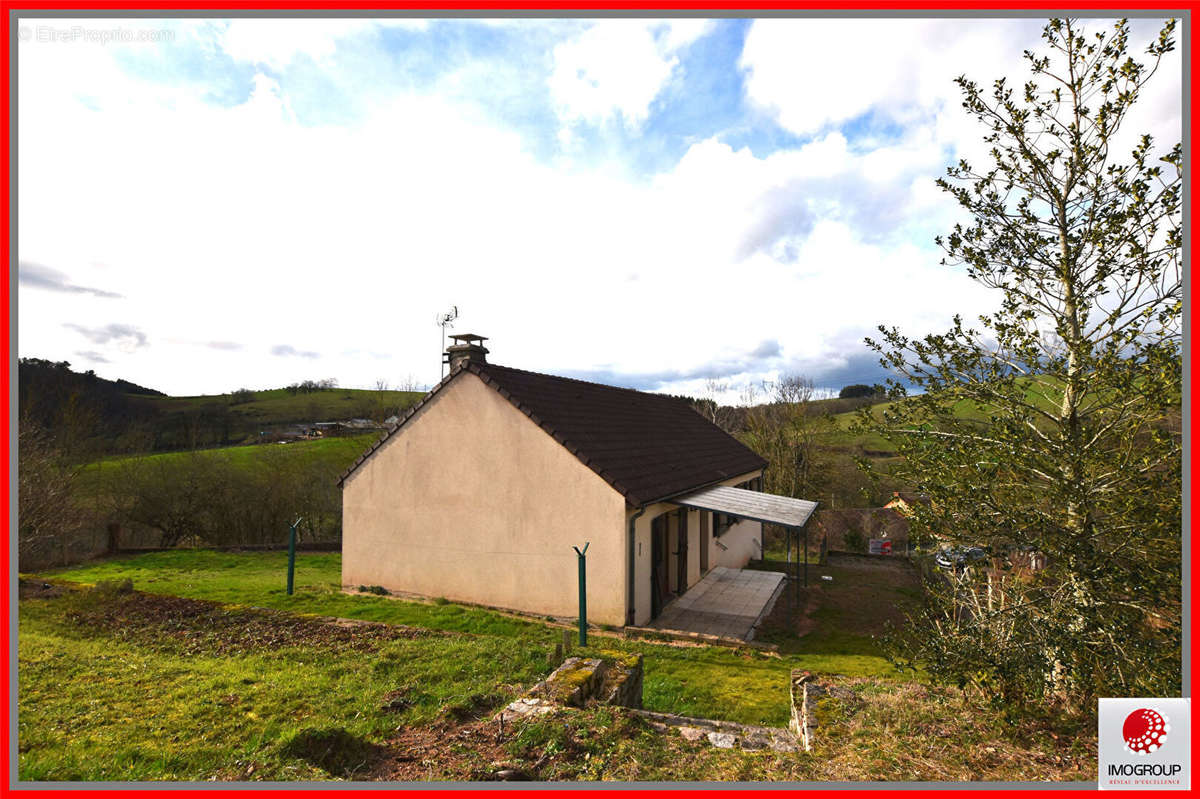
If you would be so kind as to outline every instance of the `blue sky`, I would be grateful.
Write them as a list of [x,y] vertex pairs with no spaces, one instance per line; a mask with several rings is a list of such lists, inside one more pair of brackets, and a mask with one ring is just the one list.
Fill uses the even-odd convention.
[[[438,313],[458,305],[457,331],[487,334],[496,363],[654,390],[703,395],[714,380],[729,398],[784,373],[802,373],[828,389],[885,377],[861,340],[882,323],[919,335],[942,329],[955,312],[969,316],[989,310],[996,299],[941,261],[932,239],[952,226],[957,212],[932,183],[958,157],[982,158],[979,128],[960,111],[953,77],[1021,77],[1020,51],[1038,45],[1039,20],[748,20],[744,19],[572,20],[46,20],[26,19],[19,33],[19,350],[179,394],[274,386],[332,376],[345,386],[435,382],[440,373]],[[1180,61],[1167,62],[1128,128],[1172,143],[1180,137]],[[1157,21],[1133,24],[1138,49]]]

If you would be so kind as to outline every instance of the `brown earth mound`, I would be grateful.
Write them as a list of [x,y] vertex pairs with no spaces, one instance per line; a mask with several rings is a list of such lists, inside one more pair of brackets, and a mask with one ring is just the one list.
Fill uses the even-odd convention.
[[87,592],[73,598],[77,606],[64,615],[68,621],[93,634],[103,634],[188,654],[231,654],[296,646],[314,646],[347,648],[362,651],[372,650],[383,641],[437,634],[429,631],[379,623],[317,617],[304,617],[281,611],[258,608],[231,608],[215,602],[135,592],[124,594],[102,594]]

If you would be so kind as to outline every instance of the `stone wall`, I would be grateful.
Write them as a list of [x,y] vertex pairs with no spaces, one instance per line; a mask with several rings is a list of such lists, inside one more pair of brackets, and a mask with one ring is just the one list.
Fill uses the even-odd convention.
[[643,675],[643,655],[613,652],[594,658],[568,657],[544,680],[538,683],[522,698],[510,704],[500,715],[507,717],[523,716],[551,711],[555,706],[583,707],[592,702],[637,709],[642,707]]
[[799,670],[791,672],[792,720],[791,729],[773,728],[642,710],[643,662],[641,654],[606,652],[595,658],[569,657],[544,680],[536,685],[523,697],[506,706],[497,716],[502,728],[505,723],[555,712],[564,707],[583,707],[590,703],[620,706],[641,717],[653,728],[663,732],[675,731],[688,741],[706,741],[714,747],[795,752],[801,749],[810,750],[810,727],[816,723],[809,715],[806,687],[813,675]]

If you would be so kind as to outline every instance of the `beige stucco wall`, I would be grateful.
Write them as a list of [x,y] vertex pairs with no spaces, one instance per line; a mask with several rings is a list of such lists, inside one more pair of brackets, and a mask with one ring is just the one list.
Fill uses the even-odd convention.
[[[680,506],[665,502],[649,505],[635,523],[635,625],[643,625],[651,621],[651,525],[653,519],[665,513],[674,513]],[[712,541],[712,524],[708,524],[709,546],[709,569],[715,566],[742,567],[754,556],[758,556],[757,545],[750,543],[761,536],[761,523],[744,521],[732,527],[718,539],[729,549],[725,552]],[[708,511],[690,510],[688,522],[688,585],[695,585],[703,575],[700,571],[700,514]],[[761,474],[761,472],[753,472],[724,481],[721,485],[736,485]],[[626,530],[628,529],[628,519],[637,511],[632,509],[627,513]],[[675,569],[672,561],[670,568]]]
[[755,521],[741,521],[731,527],[717,539],[726,548],[713,544],[710,550],[712,565],[733,568],[742,568],[752,559],[760,557],[761,551],[760,545],[762,533],[762,523]]
[[555,616],[574,616],[578,613],[577,558],[571,546],[591,542],[587,552],[589,621],[623,626],[626,601],[625,502],[620,494],[475,375],[465,372],[444,388],[345,481],[343,488],[343,542],[342,581],[345,586],[378,585],[393,590]]

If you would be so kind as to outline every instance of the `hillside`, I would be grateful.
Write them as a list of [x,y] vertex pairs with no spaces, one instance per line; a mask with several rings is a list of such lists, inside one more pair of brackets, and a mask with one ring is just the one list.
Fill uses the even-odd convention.
[[133,401],[165,414],[200,414],[226,408],[232,416],[240,420],[251,420],[260,425],[273,425],[358,418],[375,418],[382,412],[408,407],[423,396],[422,392],[382,390],[329,388],[303,393],[282,388],[253,392],[246,396],[238,393],[177,397],[138,397]]
[[311,381],[289,387],[253,392],[246,389],[224,394],[176,397],[123,380],[106,380],[91,372],[77,373],[67,363],[25,357],[19,364],[19,392],[21,412],[29,421],[50,432],[58,445],[78,460],[91,460],[105,455],[170,451],[256,442],[264,435],[289,425],[363,418],[380,422],[414,404],[422,396],[421,392],[350,389],[322,386]]
[[153,446],[137,448],[133,451],[156,451],[259,442],[262,436],[289,426],[360,418],[380,422],[399,413],[419,400],[424,394],[417,392],[330,388],[304,391],[283,388],[263,391],[187,397],[137,397],[133,401],[157,420]]

